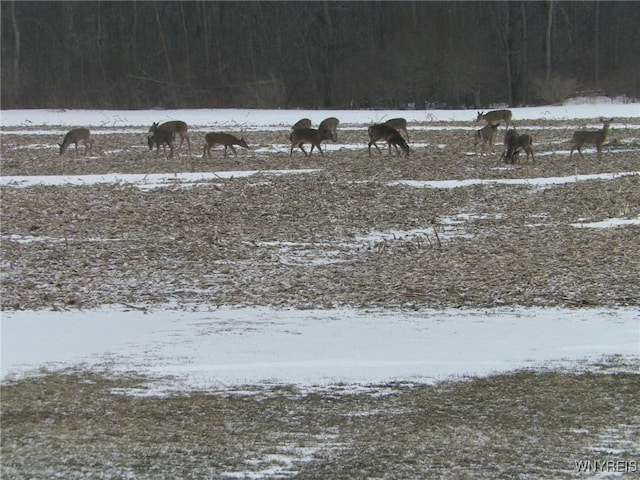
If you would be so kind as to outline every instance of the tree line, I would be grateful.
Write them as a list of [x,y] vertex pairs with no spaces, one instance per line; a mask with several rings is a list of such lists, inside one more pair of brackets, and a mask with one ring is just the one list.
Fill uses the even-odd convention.
[[494,1],[416,2],[374,1],[251,2],[221,1],[1,1],[1,108],[204,108],[227,107],[262,108],[392,108],[479,107],[498,104],[514,106],[557,102],[580,93],[640,96],[640,28],[640,1]]

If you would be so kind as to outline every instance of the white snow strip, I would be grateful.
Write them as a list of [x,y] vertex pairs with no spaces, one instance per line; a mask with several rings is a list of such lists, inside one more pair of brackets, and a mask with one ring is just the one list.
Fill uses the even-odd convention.
[[640,175],[640,171],[624,172],[593,174],[577,175],[561,177],[521,178],[515,179],[475,179],[430,181],[404,180],[390,182],[389,185],[394,186],[406,186],[418,188],[434,188],[447,189],[472,186],[477,185],[524,185],[537,187],[541,187],[565,184],[591,180],[611,180],[623,176]]
[[101,175],[79,175],[75,176],[63,175],[35,176],[6,176],[0,177],[0,185],[14,187],[48,186],[87,185],[111,183],[116,184],[131,184],[138,187],[147,189],[175,185],[182,183],[196,184],[201,181],[207,181],[221,179],[244,178],[258,174],[271,175],[302,174],[309,174],[321,171],[316,169],[302,169],[298,170],[259,170],[237,171],[203,172],[192,173],[186,172],[166,174],[121,174],[117,173]]
[[195,311],[152,310],[148,312],[111,309],[60,312],[44,311],[3,312],[1,321],[2,379],[13,378],[43,367],[54,369],[76,366],[172,377],[164,379],[144,394],[205,389],[233,389],[246,385],[271,384],[292,384],[310,388],[332,385],[343,382],[358,385],[377,384],[392,381],[434,382],[455,376],[482,375],[552,365],[568,366],[584,360],[594,361],[605,355],[619,355],[637,359],[640,352],[640,313],[635,309],[557,309],[533,308],[461,310],[424,310],[416,312],[361,311],[348,309],[328,310],[279,310],[260,308],[224,308]]

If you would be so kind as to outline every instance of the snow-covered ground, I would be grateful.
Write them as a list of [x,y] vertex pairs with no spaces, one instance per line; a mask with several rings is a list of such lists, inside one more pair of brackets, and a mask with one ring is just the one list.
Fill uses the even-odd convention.
[[377,311],[332,310],[277,311],[267,308],[222,308],[209,311],[187,312],[160,309],[148,312],[112,310],[61,312],[16,312],[2,314],[2,378],[41,367],[58,368],[76,365],[176,377],[160,383],[146,393],[193,389],[236,390],[246,384],[295,384],[302,388],[321,387],[339,383],[355,386],[393,381],[424,382],[429,383],[455,376],[481,375],[535,367],[572,367],[578,362],[600,359],[604,355],[638,356],[640,312],[629,309],[605,310],[521,309],[460,311],[452,310],[405,313]]
[[[617,354],[637,362],[640,357],[640,313],[634,309],[539,309],[457,310],[405,312],[340,310],[277,310],[265,308],[210,308],[199,304],[190,312],[158,307],[150,311],[105,309],[93,311],[1,312],[1,376],[5,379],[46,368],[82,366],[173,377],[156,383],[147,393],[196,389],[240,389],[245,385],[288,383],[304,388],[321,387],[340,383],[355,386],[393,381],[432,382],[453,376],[482,375],[525,368],[575,367]],[[181,118],[197,128],[264,128],[288,126],[305,116],[317,123],[326,116],[338,116],[343,124],[365,124],[398,116],[419,122],[475,120],[476,111],[335,111],[227,110],[133,111],[1,110],[0,123],[6,130],[49,126],[146,127],[153,121]],[[515,119],[576,119],[577,125],[595,117],[640,118],[640,104],[603,102],[575,103],[561,106],[513,109]],[[171,181],[194,185],[205,174],[125,175],[116,173],[109,175],[68,177],[0,177],[0,186],[23,187],[35,184],[57,185],[71,183],[127,182],[147,189]],[[640,218],[620,222],[614,219],[605,223],[574,225],[578,227],[621,228],[640,223]],[[582,180],[576,177],[519,180],[544,186]],[[418,182],[412,186],[423,188],[454,188],[464,185],[456,181],[436,183]],[[257,172],[215,172],[212,177],[251,175]],[[602,176],[636,175],[640,172],[610,172]],[[261,172],[286,176],[292,171]]]

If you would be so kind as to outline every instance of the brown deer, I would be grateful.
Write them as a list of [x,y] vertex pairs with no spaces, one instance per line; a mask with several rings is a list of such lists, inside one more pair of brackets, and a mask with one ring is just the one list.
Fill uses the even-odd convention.
[[407,128],[407,123],[406,119],[402,118],[394,118],[386,121],[385,124],[395,129],[399,132],[403,131],[405,136],[408,141],[409,138]]
[[371,146],[374,145],[379,152],[382,153],[376,142],[382,139],[388,143],[389,151],[389,155],[391,152],[391,145],[395,147],[397,153],[399,154],[398,145],[408,157],[410,151],[409,146],[397,130],[386,124],[373,124],[368,129],[368,133],[370,140],[368,147],[369,158],[371,155]]
[[[322,141],[332,139],[332,131],[309,128],[295,128],[290,135],[291,144],[290,155],[291,158],[294,147],[297,146],[302,150],[305,156],[310,156],[315,146],[319,150],[321,155],[324,156],[320,145]],[[312,147],[308,155],[302,145],[305,143],[311,143]]]
[[310,119],[306,118],[302,118],[291,127],[294,128],[311,128],[312,123]]
[[154,123],[149,131],[150,135],[148,137],[148,143],[150,150],[153,150],[154,143],[157,148],[156,155],[157,157],[159,153],[159,149],[162,144],[163,147],[163,151],[166,152],[166,145],[169,145],[170,151],[169,158],[173,158],[174,144],[174,132],[168,130],[164,130],[160,129],[157,123]]
[[478,112],[476,121],[484,120],[490,125],[499,125],[503,120],[505,123],[507,128],[513,124],[512,119],[512,110],[493,110],[495,111],[490,111],[485,114],[484,112]]
[[154,123],[150,129],[149,128],[149,133],[152,133],[154,126],[159,130],[165,130],[171,132],[174,140],[177,133],[180,137],[180,143],[179,147],[181,147],[186,138],[189,150],[190,148],[190,141],[188,133],[188,125],[183,121],[176,120],[162,123],[163,124]]
[[86,156],[87,152],[92,153],[94,141],[90,134],[90,130],[86,128],[75,128],[66,133],[62,143],[60,145],[59,155],[63,156],[70,144],[75,144],[75,148],[76,158],[78,155],[78,143],[82,141],[84,143],[85,147],[84,155]]
[[227,153],[229,146],[237,157],[237,152],[233,145],[237,145],[248,149],[249,147],[243,137],[239,139],[233,135],[226,133],[211,132],[205,135],[205,143],[203,153],[203,159],[207,153],[211,157],[210,149],[215,145],[224,145],[224,156],[226,159]]
[[572,139],[573,143],[570,154],[570,160],[572,157],[574,150],[577,150],[583,160],[584,158],[580,148],[585,145],[595,145],[597,151],[597,155],[599,162],[601,159],[601,150],[608,133],[610,125],[614,120],[613,118],[609,119],[605,119],[601,117],[600,120],[603,124],[602,129],[593,131],[579,130],[574,133]]
[[333,142],[337,142],[337,128],[339,124],[339,119],[334,117],[330,117],[325,119],[321,122],[319,126],[319,130],[326,130],[330,131],[332,135],[331,138]]
[[532,161],[535,161],[533,149],[532,148],[533,140],[531,135],[525,134],[519,135],[515,129],[509,129],[505,135],[504,144],[504,150],[501,156],[501,160],[503,157],[509,163],[513,164],[518,160],[519,152],[522,151],[526,152],[528,162],[530,154]]
[[495,135],[499,124],[493,125],[489,124],[484,127],[476,131],[474,137],[474,146],[476,157],[478,154],[477,150],[477,146],[480,142],[482,145],[482,149],[485,155],[487,155],[486,146],[487,141],[491,147],[492,154],[494,151],[494,147],[493,147]]

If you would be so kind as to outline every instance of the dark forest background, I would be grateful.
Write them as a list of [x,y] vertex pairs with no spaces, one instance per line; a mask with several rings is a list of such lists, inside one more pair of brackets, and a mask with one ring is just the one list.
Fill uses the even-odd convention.
[[558,102],[577,94],[595,94],[640,96],[640,2],[591,1],[393,2],[269,2],[214,2],[210,1],[158,2],[127,1],[35,2],[2,0],[1,95],[2,108],[186,108],[203,107],[308,108],[395,108],[476,107],[501,104],[514,106]]

